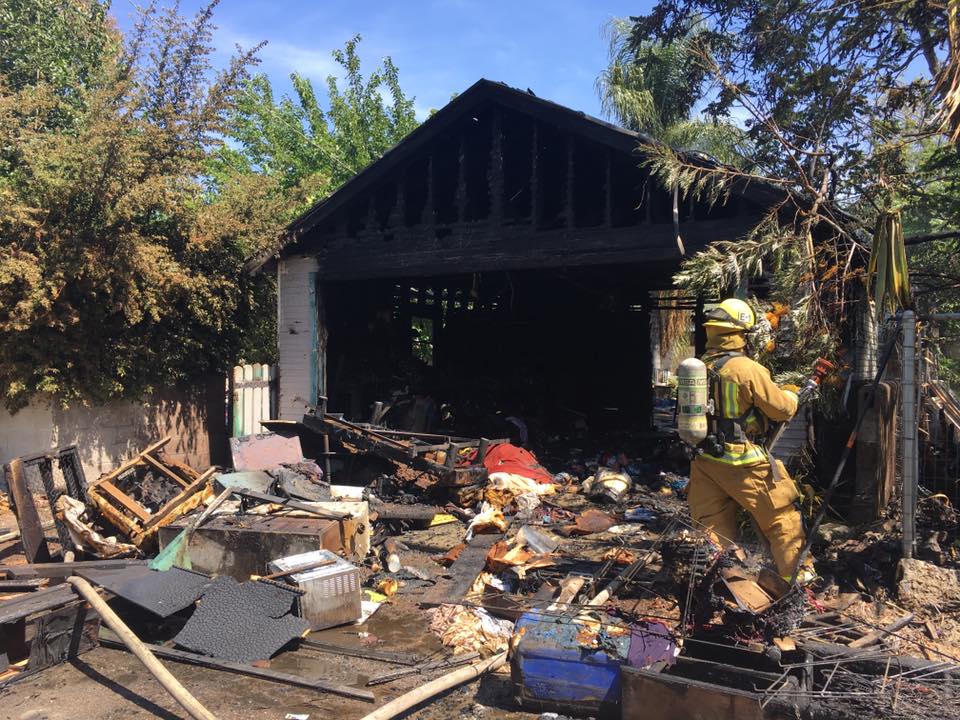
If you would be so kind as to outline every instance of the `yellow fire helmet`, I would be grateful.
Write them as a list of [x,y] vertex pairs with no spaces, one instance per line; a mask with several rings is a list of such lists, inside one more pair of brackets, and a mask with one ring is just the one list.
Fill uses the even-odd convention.
[[725,300],[706,314],[707,319],[704,325],[709,326],[727,328],[744,332],[750,331],[754,327],[756,320],[754,311],[748,303],[736,298],[731,298]]

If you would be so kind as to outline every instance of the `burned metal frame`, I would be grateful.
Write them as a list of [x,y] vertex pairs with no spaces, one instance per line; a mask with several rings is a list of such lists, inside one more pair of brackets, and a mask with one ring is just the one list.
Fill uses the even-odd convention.
[[[312,431],[336,439],[361,451],[368,452],[427,474],[443,486],[464,486],[483,482],[487,476],[487,471],[482,462],[490,446],[509,441],[505,439],[473,439],[391,430],[370,425],[350,422],[336,415],[325,413],[319,415],[304,415],[302,424]],[[459,452],[465,449],[477,449],[476,463],[458,468],[455,464]],[[445,463],[441,465],[426,458],[427,453],[446,452]]]

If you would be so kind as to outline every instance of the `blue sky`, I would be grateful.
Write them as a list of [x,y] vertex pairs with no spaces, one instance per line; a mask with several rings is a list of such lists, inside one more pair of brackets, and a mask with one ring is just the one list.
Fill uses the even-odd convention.
[[[214,15],[218,29],[213,40],[219,52],[213,61],[222,63],[237,42],[247,48],[265,39],[269,43],[262,53],[260,70],[270,76],[277,91],[289,92],[288,74],[295,70],[310,77],[321,92],[326,77],[337,69],[330,53],[358,32],[364,37],[359,50],[363,65],[368,71],[388,54],[399,68],[401,83],[407,94],[415,96],[418,116],[423,120],[429,109],[440,107],[481,77],[533,90],[537,95],[594,115],[601,115],[593,81],[606,62],[606,47],[600,28],[609,18],[641,14],[652,1],[594,3],[587,0],[421,0],[401,2],[323,0],[316,2],[277,0],[268,3],[245,0],[223,0]],[[113,11],[123,29],[129,28],[134,10],[129,0],[115,0]],[[196,0],[182,0],[182,12],[191,14],[202,4]]]

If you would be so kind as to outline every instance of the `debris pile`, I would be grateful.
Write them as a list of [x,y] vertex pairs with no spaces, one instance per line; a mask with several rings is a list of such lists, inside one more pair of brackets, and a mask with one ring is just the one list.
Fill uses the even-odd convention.
[[[164,457],[164,439],[89,484],[69,459],[76,448],[16,460],[6,467],[18,529],[1,537],[24,556],[0,567],[0,684],[8,685],[100,645],[295,687],[357,705],[356,711],[410,689],[420,697],[488,672],[484,693],[502,708],[577,716],[694,717],[707,696],[713,706],[749,707],[756,717],[904,717],[937,706],[956,712],[960,662],[951,655],[960,636],[957,550],[958,514],[942,495],[921,500],[918,517],[928,540],[923,559],[901,561],[881,524],[870,531],[825,525],[815,548],[822,579],[811,588],[790,585],[775,573],[761,547],[716,548],[690,521],[684,500],[687,482],[654,437],[645,452],[571,450],[537,453],[504,440],[420,434],[355,422],[330,414],[310,414],[300,423],[267,421],[270,433],[232,441],[233,467],[199,471]],[[31,492],[24,471],[45,475],[42,494]],[[95,613],[78,594],[85,583],[96,590]],[[301,448],[325,448],[310,459]]]

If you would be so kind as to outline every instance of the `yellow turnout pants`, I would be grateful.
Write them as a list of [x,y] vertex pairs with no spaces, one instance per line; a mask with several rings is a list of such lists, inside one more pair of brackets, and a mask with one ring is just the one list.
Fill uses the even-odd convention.
[[798,556],[805,540],[800,515],[792,504],[799,496],[796,486],[781,462],[777,460],[781,480],[776,480],[770,462],[747,466],[733,466],[700,456],[692,462],[688,498],[691,514],[696,525],[707,532],[718,545],[726,546],[734,542],[736,535],[736,511],[738,505],[749,512],[768,541],[779,573],[788,577],[793,574]]

